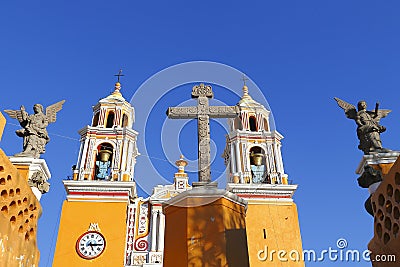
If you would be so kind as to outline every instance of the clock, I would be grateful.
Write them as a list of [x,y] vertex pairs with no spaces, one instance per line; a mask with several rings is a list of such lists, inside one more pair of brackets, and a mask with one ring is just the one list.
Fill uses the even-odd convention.
[[76,243],[76,250],[79,256],[85,259],[93,259],[98,257],[103,253],[105,249],[106,243],[104,236],[99,232],[97,231],[87,231],[79,237]]

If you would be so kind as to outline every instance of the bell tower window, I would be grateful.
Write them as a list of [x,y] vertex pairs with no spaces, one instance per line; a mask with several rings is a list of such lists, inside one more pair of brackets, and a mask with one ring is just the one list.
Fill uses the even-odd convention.
[[98,152],[96,158],[95,171],[95,175],[94,179],[97,180],[110,180],[111,174],[111,165],[113,152],[113,148],[111,144],[107,143],[102,143],[97,147]]
[[235,129],[241,130],[243,129],[242,124],[241,118],[240,117],[236,117],[234,120],[234,125]]
[[250,149],[250,164],[252,176],[252,183],[269,183],[268,178],[266,174],[265,163],[265,155],[264,151],[261,147],[255,146]]
[[267,119],[264,119],[264,129],[265,131],[269,131],[269,127]]
[[127,127],[128,125],[128,116],[125,114],[123,114],[122,121],[122,127]]
[[250,116],[249,119],[249,123],[250,131],[257,131],[256,120],[257,119],[253,116]]
[[106,124],[106,128],[112,128],[114,124],[114,116],[115,118],[114,112],[110,111],[108,114]]
[[101,113],[97,112],[94,117],[93,120],[92,126],[94,127],[98,126],[99,118],[99,114]]

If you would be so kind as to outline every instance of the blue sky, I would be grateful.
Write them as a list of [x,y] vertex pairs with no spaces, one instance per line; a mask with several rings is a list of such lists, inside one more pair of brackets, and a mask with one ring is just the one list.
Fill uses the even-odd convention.
[[[319,250],[335,247],[336,240],[342,237],[347,239],[350,248],[364,250],[373,233],[372,218],[364,211],[363,204],[368,195],[367,191],[358,187],[354,172],[363,154],[358,149],[354,122],[346,118],[332,98],[336,96],[352,103],[364,98],[372,109],[377,100],[383,108],[393,109],[392,113],[380,122],[389,129],[382,136],[384,147],[399,149],[400,117],[399,103],[400,69],[400,3],[396,1],[230,1],[141,1],[39,1],[3,1],[0,5],[0,82],[2,95],[0,109],[17,109],[22,103],[29,109],[38,102],[46,106],[66,98],[64,109],[59,113],[57,122],[48,128],[51,139],[44,156],[52,172],[51,191],[42,198],[43,214],[39,224],[38,240],[41,253],[41,267],[51,266],[61,205],[66,196],[61,181],[71,174],[71,166],[76,163],[79,144],[77,130],[91,122],[91,106],[111,92],[115,79],[114,74],[122,67],[125,75],[122,80],[124,96],[129,99],[147,78],[168,67],[180,63],[198,60],[218,62],[234,67],[249,76],[262,91],[272,110],[278,131],[284,135],[282,152],[286,174],[300,186],[295,194],[304,248]],[[160,123],[165,119],[164,107],[178,104],[186,99],[184,93],[178,97],[171,91],[153,112],[155,124],[146,138],[159,138]],[[0,146],[9,155],[19,152],[20,141],[14,134],[17,122],[9,119]],[[190,139],[196,126],[192,121],[182,132],[178,140],[183,151],[191,160],[196,158],[196,144]],[[217,153],[224,148],[223,128],[214,122],[211,130],[215,137]],[[366,263],[322,262],[306,264],[308,266],[370,266]],[[157,164],[165,177],[172,177],[175,170],[168,161],[159,160]],[[157,150],[158,140],[153,147],[142,157],[163,158],[162,150]],[[228,104],[234,105],[238,100],[233,94],[215,95]],[[223,159],[218,158],[212,167],[216,172],[223,171]],[[239,89],[242,84],[239,77],[233,77]],[[135,106],[138,117],[141,109],[139,101]],[[137,177],[147,174],[136,172]]]

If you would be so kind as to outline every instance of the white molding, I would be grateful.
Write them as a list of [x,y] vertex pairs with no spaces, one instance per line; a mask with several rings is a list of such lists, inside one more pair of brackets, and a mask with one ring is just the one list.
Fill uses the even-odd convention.
[[11,156],[9,159],[13,165],[29,166],[29,173],[28,178],[30,178],[33,173],[37,171],[41,171],[44,175],[44,177],[46,180],[50,179],[51,175],[50,171],[45,160],[43,159],[38,159],[31,157],[18,157]]
[[239,195],[244,194],[252,196],[247,198],[248,197],[240,196],[246,200],[248,199],[259,198],[266,199],[270,199],[282,201],[293,201],[292,198],[298,186],[296,185],[271,184],[242,184],[228,183],[226,187],[228,191]]
[[[98,202],[121,201],[128,201],[132,198],[137,197],[136,190],[136,182],[106,181],[93,181],[81,180],[77,181],[73,180],[62,180],[67,194],[67,200],[72,201],[94,201]],[[118,194],[113,197],[112,193]],[[121,193],[126,193],[126,195],[121,195]],[[92,193],[99,193],[97,195]],[[102,193],[108,193],[103,195]],[[89,192],[92,194],[87,194]]]
[[394,163],[400,155],[400,151],[389,151],[391,152],[383,153],[376,153],[368,155],[363,155],[363,156],[356,170],[356,174],[362,174],[364,170],[364,166],[366,165],[377,164],[383,164]]

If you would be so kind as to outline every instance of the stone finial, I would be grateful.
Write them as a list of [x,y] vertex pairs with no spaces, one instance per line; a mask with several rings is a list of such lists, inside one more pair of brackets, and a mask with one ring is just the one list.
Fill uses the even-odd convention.
[[115,84],[114,91],[112,94],[113,95],[119,95],[119,96],[121,95],[120,90],[121,90],[121,86],[120,82],[116,82]]
[[178,168],[178,172],[180,173],[184,173],[184,170],[185,166],[189,165],[188,164],[188,163],[185,159],[184,161],[184,157],[185,156],[181,155],[179,160],[176,161],[175,164]]

